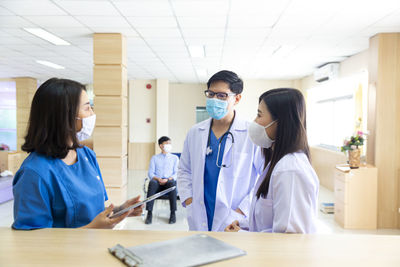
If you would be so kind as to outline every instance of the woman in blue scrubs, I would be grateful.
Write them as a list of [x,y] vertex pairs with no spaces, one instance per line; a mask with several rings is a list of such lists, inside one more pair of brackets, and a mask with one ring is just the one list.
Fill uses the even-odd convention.
[[122,206],[114,207],[112,203],[109,207],[105,208],[104,202],[108,199],[95,153],[87,147],[80,145],[79,141],[89,138],[94,128],[96,116],[92,110],[83,84],[71,80],[52,78],[41,85],[36,92],[32,102],[27,133],[22,150],[30,153],[16,174],[13,183],[14,205],[14,221],[12,228],[17,229],[58,228],[112,228],[127,216],[136,216],[142,214],[142,207],[139,207],[116,218],[109,218],[110,214],[138,202],[140,196],[126,201]]

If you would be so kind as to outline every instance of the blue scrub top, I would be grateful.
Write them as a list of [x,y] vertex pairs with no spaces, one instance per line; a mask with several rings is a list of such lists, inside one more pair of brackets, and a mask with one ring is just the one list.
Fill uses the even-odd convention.
[[[215,206],[216,195],[218,180],[220,169],[216,164],[217,160],[219,141],[222,137],[218,140],[215,135],[211,130],[210,137],[210,146],[212,150],[212,154],[206,155],[205,163],[204,180],[204,199],[207,216],[208,224],[208,230],[211,231],[213,221]],[[226,135],[221,142],[220,153],[218,161],[218,165],[221,166],[227,137]]]
[[96,158],[95,153],[86,147],[76,149],[77,155],[77,162],[72,165],[67,165],[61,160],[50,157],[34,152],[27,157],[16,174],[13,183],[14,205],[14,222],[12,226],[15,229],[60,228],[74,228],[83,226],[89,223],[101,212],[105,210],[104,203],[108,198]]

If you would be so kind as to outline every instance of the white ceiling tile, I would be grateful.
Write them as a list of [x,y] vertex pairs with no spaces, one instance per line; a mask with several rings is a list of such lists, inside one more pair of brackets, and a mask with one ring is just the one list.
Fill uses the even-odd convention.
[[151,46],[160,46],[164,45],[169,46],[180,46],[185,45],[184,40],[183,40],[180,35],[179,37],[173,38],[158,38],[160,37],[152,38],[145,38],[146,42]]
[[115,30],[118,30],[118,28],[129,28],[130,26],[123,17],[119,16],[76,16],[77,19],[82,23],[91,28],[98,27],[110,28],[114,28],[115,26]]
[[146,39],[147,38],[177,38],[181,37],[181,35],[180,31],[176,28],[167,28],[163,29],[159,28],[158,29],[148,28],[140,28],[142,29],[137,29],[140,34]]
[[45,31],[46,30],[62,38],[66,37],[71,38],[81,38],[83,37],[88,38],[92,38],[93,31],[92,31],[86,27],[72,27],[74,28],[66,27],[55,27],[51,26],[49,27],[45,27]]
[[39,26],[44,28],[49,27],[63,28],[64,27],[68,28],[73,27],[83,27],[83,25],[71,16],[25,16],[24,18],[33,23]]
[[226,16],[213,16],[209,17],[201,16],[187,16],[183,17],[177,17],[179,24],[180,28],[224,28],[226,25],[226,20],[227,22]]
[[260,0],[245,0],[247,1],[239,0],[231,0],[230,14],[235,15],[259,15],[276,14],[280,14],[285,9],[288,4],[289,0],[270,1]]
[[225,28],[214,28],[210,29],[202,28],[196,29],[198,28],[184,28],[183,30],[182,28],[183,35],[185,39],[196,38],[224,38],[225,32]]
[[65,12],[50,1],[44,0],[37,0],[33,1],[29,0],[1,0],[0,5],[2,6],[18,15],[67,15]]
[[173,1],[172,3],[176,16],[180,17],[183,16],[191,16],[206,15],[207,17],[216,16],[223,16],[228,14],[228,10],[229,4],[228,0],[205,0],[199,1],[187,0],[185,1]]
[[206,45],[215,46],[222,46],[224,43],[224,36],[223,36],[219,38],[185,38],[186,43],[189,45],[203,45],[208,46]]
[[273,14],[275,15],[261,16],[250,16],[240,15],[230,16],[229,19],[228,27],[233,28],[269,28],[273,26],[276,22],[279,16],[279,14]]
[[86,1],[82,0],[76,1],[58,0],[53,1],[70,14],[75,16],[79,15],[94,16],[98,15],[111,16],[118,16],[119,14],[118,12],[110,2],[106,1]]
[[133,27],[138,28],[175,28],[177,27],[176,18],[172,16],[168,16],[170,17],[164,16],[166,17],[127,17],[128,21],[132,24]]
[[9,15],[13,15],[15,14],[10,11],[0,6],[0,16]]
[[148,0],[144,1],[140,0],[132,0],[128,1],[114,1],[115,5],[124,16],[173,16],[173,14],[168,0],[160,1]]
[[31,27],[35,25],[26,20],[21,17],[17,16],[0,16],[0,28],[12,28]]
[[264,39],[265,38],[271,33],[271,29],[269,28],[228,28],[226,34],[226,38],[239,38],[256,37]]
[[135,30],[131,28],[113,27],[91,27],[92,30],[96,33],[120,33],[127,37],[137,37],[138,35],[138,34]]

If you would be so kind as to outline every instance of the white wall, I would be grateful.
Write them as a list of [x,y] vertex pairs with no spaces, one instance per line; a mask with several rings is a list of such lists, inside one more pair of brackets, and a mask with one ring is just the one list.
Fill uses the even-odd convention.
[[196,106],[205,106],[206,102],[204,94],[204,90],[206,90],[206,84],[182,84],[170,83],[169,88],[170,95],[169,98],[169,136],[172,140],[173,148],[173,152],[181,152],[186,135],[188,131],[196,122]]
[[[129,143],[144,143],[155,142],[156,138],[156,80],[129,80]],[[146,89],[146,84],[151,84],[153,89]],[[151,119],[151,123],[146,123],[147,118]]]
[[241,117],[250,120],[254,120],[256,116],[258,107],[258,100],[260,95],[266,91],[269,90],[282,87],[294,87],[294,82],[290,80],[244,80],[244,87],[242,95],[242,99],[236,107],[236,109]]

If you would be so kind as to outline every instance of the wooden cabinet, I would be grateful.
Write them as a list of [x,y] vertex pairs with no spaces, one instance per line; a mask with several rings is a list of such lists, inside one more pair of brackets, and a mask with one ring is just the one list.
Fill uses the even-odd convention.
[[348,173],[337,168],[335,170],[334,184],[335,206],[335,221],[344,228],[353,229],[377,229],[377,168],[370,166],[355,169],[351,169]]

